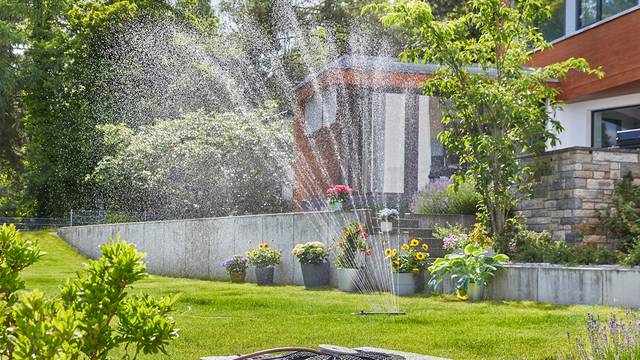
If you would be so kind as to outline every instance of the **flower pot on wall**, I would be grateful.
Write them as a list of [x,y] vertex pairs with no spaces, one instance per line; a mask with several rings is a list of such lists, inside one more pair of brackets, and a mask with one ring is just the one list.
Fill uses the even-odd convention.
[[246,275],[246,273],[244,272],[230,272],[229,274],[231,282],[234,283],[244,283]]
[[269,285],[273,285],[274,281],[274,266],[256,266],[255,270],[256,280],[257,285],[262,286]]
[[304,284],[306,288],[312,288],[325,286],[329,285],[329,263],[323,263],[321,264],[301,264],[302,271]]
[[469,283],[467,291],[468,299],[468,300],[473,301],[480,301],[484,299],[484,294],[485,286],[482,284],[473,283]]
[[350,292],[355,292],[359,291],[360,287],[358,286],[362,280],[361,276],[362,276],[360,269],[346,268],[338,269],[337,268],[338,286],[341,291]]
[[391,232],[393,228],[393,223],[389,221],[381,221],[380,223],[380,227],[382,232]]
[[337,211],[342,211],[343,209],[343,203],[341,202],[335,202],[330,204],[332,210]]

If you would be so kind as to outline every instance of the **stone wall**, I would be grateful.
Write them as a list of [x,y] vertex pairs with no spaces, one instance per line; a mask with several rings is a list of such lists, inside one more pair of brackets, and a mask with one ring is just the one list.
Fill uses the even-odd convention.
[[538,231],[547,230],[552,232],[554,239],[563,240],[570,243],[605,244],[609,242],[605,229],[600,224],[598,214],[608,207],[611,201],[614,185],[629,171],[636,177],[640,176],[639,150],[626,149],[597,149],[580,147],[552,151],[536,158],[528,158],[527,161],[535,162],[539,169],[539,184],[535,186],[532,198],[519,204],[519,210],[525,218],[530,229]]

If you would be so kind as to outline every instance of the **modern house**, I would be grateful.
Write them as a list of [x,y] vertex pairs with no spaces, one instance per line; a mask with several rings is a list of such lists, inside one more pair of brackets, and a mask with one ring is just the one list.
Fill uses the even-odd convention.
[[[430,180],[449,175],[456,162],[447,155],[437,136],[441,129],[441,116],[436,99],[420,95],[420,84],[428,80],[434,69],[434,65],[405,64],[386,58],[358,57],[342,57],[296,88],[297,109],[295,123],[296,151],[294,197],[300,210],[320,208],[323,190],[336,183],[346,183],[354,188],[356,203],[366,204],[373,201],[395,205],[408,203]],[[601,67],[607,75],[602,79],[573,72],[558,85],[565,104],[555,115],[565,130],[559,134],[560,144],[550,148],[543,158],[548,170],[540,174],[540,184],[534,193],[534,198],[523,203],[520,209],[533,229],[550,229],[556,238],[572,242],[606,242],[606,235],[598,226],[598,211],[608,206],[615,181],[629,171],[640,177],[640,165],[637,150],[620,148],[617,139],[619,132],[640,128],[640,34],[640,5],[638,0],[567,0],[557,2],[552,21],[544,27],[544,33],[552,41],[553,47],[533,54],[531,67],[541,66],[573,57],[583,57],[594,67]]]

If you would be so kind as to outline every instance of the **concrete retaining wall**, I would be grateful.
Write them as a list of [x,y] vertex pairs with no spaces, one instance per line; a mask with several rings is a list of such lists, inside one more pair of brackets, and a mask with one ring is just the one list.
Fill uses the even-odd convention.
[[[530,300],[544,303],[602,305],[625,307],[640,307],[640,268],[636,267],[604,266],[585,266],[571,267],[543,264],[510,264],[498,272],[487,288],[487,298],[494,300]],[[438,292],[443,293],[453,293],[453,283],[445,282]]]
[[[136,223],[98,225],[59,228],[57,233],[68,243],[84,256],[95,259],[100,256],[100,245],[109,242],[119,232],[123,240],[135,244],[138,250],[147,254],[146,260],[148,271],[153,274],[180,277],[227,280],[227,275],[221,264],[225,259],[235,254],[244,255],[247,250],[254,248],[261,242],[274,241],[273,246],[282,250],[282,263],[276,267],[275,282],[281,284],[302,284],[302,276],[299,263],[290,252],[295,244],[318,240],[329,245],[332,238],[337,236],[342,226],[354,220],[365,222],[366,213],[359,211],[351,212],[322,212],[260,215]],[[255,281],[254,271],[248,271],[247,281]]]

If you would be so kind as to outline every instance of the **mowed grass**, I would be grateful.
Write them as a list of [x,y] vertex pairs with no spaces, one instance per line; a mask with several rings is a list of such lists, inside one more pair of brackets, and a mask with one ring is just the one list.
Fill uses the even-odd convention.
[[[194,359],[207,355],[238,354],[268,348],[287,346],[316,347],[320,344],[334,344],[349,347],[374,346],[458,359],[550,359],[572,346],[566,334],[582,335],[587,312],[607,314],[613,309],[584,306],[558,306],[527,302],[493,302],[469,303],[459,301],[452,297],[429,297],[419,296],[400,299],[400,306],[407,316],[357,316],[350,313],[367,307],[364,296],[331,290],[310,291],[298,286],[257,287],[253,284],[242,284],[151,276],[134,287],[131,292],[141,291],[160,296],[181,295],[175,307],[175,316],[181,336],[170,344],[169,357],[157,356],[153,358]],[[28,289],[40,288],[55,296],[64,280],[83,268],[83,263],[87,261],[55,235],[45,232],[30,232],[23,235],[38,239],[46,255],[34,266],[25,272]]]

